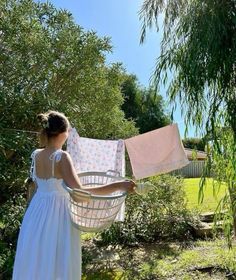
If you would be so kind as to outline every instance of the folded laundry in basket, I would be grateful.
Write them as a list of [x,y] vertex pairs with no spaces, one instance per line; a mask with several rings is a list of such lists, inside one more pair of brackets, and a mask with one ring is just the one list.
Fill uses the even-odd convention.
[[140,179],[159,174],[169,172],[173,170],[178,169],[188,164],[189,162],[185,153],[182,142],[180,138],[179,132],[177,124],[172,124],[162,128],[151,131],[125,140],[125,144],[130,158],[133,174],[136,179]]

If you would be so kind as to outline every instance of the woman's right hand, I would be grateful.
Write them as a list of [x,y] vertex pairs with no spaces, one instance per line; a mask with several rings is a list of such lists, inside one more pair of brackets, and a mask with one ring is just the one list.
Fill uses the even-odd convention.
[[123,182],[123,190],[129,193],[135,193],[136,185],[134,181],[132,180],[127,180]]

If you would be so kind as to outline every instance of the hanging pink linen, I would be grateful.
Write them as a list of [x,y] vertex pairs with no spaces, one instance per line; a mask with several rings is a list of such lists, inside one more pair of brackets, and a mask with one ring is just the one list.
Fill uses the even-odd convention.
[[134,176],[136,179],[140,179],[159,174],[169,172],[182,167],[188,164],[189,162],[186,155],[181,141],[177,124],[173,124],[165,127],[148,132],[125,140],[125,144],[129,155]]

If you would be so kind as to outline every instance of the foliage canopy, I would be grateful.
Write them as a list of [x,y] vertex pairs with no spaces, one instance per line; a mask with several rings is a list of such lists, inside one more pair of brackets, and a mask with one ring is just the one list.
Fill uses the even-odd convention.
[[35,131],[39,129],[36,119],[38,113],[52,109],[64,112],[82,136],[106,139],[123,138],[137,133],[134,123],[126,120],[123,112],[120,108],[123,102],[123,97],[120,90],[124,71],[120,64],[114,64],[109,67],[105,64],[106,53],[111,51],[112,47],[108,38],[99,38],[95,32],[86,32],[74,22],[70,13],[63,10],[58,10],[49,3],[36,3],[31,0],[11,0],[0,2],[1,17],[0,22],[0,92],[0,127],[1,131],[0,142],[1,171],[0,178],[3,183],[3,189],[12,192],[17,189],[14,185],[23,184],[22,177],[27,175],[28,158],[33,147],[37,146],[37,138],[35,133],[31,135],[26,133],[13,131],[10,129],[31,130]]
[[169,115],[165,110],[165,104],[162,96],[155,93],[155,91],[152,87],[146,88],[139,86],[136,75],[126,75],[121,89],[124,97],[124,102],[122,108],[124,112],[127,119],[133,119],[139,129],[139,133],[144,133],[164,126],[170,124],[171,120]]
[[202,138],[186,138],[184,139],[183,140],[183,144],[185,148],[187,148],[201,151],[205,151],[205,144],[206,144],[204,139]]
[[[157,60],[156,69],[154,75],[154,83],[157,88],[161,82],[168,85],[167,92],[171,101],[180,103],[185,114],[186,125],[192,124],[199,128],[201,133],[212,142],[208,149],[211,155],[212,162],[208,161],[208,167],[213,167],[217,170],[216,175],[222,175],[222,169],[225,177],[218,176],[218,179],[222,179],[227,182],[229,193],[229,199],[224,200],[228,202],[224,204],[231,213],[231,224],[234,224],[234,230],[236,235],[236,117],[236,85],[235,81],[236,73],[236,4],[234,0],[216,0],[212,1],[202,0],[180,0],[176,1],[170,0],[144,0],[140,14],[142,25],[141,43],[145,38],[147,29],[154,25],[159,28],[158,18],[163,17],[163,36],[161,44],[161,53]],[[202,198],[204,192],[200,192]],[[230,207],[226,206],[230,201]]]
[[123,98],[120,92],[120,87],[123,77],[123,70],[120,64],[114,64],[108,68],[105,64],[106,53],[111,51],[112,47],[109,39],[105,37],[99,38],[94,31],[86,32],[75,23],[70,13],[64,10],[58,10],[49,3],[36,3],[31,0],[0,1],[1,14],[0,27],[1,36],[0,53],[0,80],[1,84],[0,107],[0,126],[5,128],[32,129],[37,129],[36,114],[42,111],[53,109],[64,112],[69,118],[73,125],[78,128],[82,136],[106,138],[123,137],[130,133],[135,133],[132,122],[127,122],[120,107],[123,102]]

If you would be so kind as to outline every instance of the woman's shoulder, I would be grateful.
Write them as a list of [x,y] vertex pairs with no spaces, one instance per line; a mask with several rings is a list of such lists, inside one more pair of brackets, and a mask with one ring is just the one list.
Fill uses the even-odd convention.
[[33,158],[34,159],[36,155],[37,154],[43,150],[45,149],[35,149],[31,154],[31,158]]
[[[62,160],[70,160],[71,158],[70,154],[68,152],[61,149],[59,149],[57,150],[50,155],[49,158],[52,160],[56,160],[54,161],[58,162]],[[43,148],[41,149],[35,149],[31,154],[31,158],[34,159],[35,159],[35,156],[41,152],[42,152],[46,149]]]
[[66,151],[62,151],[61,155],[61,159],[62,163],[66,164],[70,164],[71,166],[72,163],[72,159],[69,153],[69,152]]
[[64,160],[68,159],[72,158],[71,157],[69,153],[70,152],[64,151],[66,150],[61,150],[61,153],[62,159],[66,159]]

